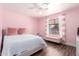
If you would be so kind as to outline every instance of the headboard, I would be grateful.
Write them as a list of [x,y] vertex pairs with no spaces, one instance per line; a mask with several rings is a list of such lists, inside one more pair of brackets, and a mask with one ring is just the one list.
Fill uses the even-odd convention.
[[4,32],[1,32],[5,35],[15,35],[26,34],[26,28],[10,28],[12,27],[5,29],[1,30]]

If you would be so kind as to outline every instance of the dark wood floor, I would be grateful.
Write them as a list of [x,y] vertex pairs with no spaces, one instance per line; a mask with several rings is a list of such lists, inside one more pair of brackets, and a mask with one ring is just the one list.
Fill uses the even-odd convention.
[[75,47],[67,46],[62,44],[58,44],[51,42],[46,41],[47,45],[48,45],[46,49],[41,50],[31,56],[75,56],[76,54],[76,48]]

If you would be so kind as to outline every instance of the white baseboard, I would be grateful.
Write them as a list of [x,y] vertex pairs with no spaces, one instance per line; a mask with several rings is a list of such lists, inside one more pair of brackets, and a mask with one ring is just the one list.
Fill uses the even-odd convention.
[[[56,39],[49,38],[45,38],[45,40],[53,42],[60,43],[60,40]],[[76,47],[76,44],[72,44],[71,42],[66,42],[61,44],[64,44],[70,46]]]
[[62,43],[69,46],[77,47],[76,46],[76,44],[73,44],[69,42],[65,42],[67,43]]

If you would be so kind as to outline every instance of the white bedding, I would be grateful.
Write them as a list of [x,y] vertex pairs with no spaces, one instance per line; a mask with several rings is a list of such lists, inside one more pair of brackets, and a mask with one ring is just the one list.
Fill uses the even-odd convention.
[[47,46],[43,39],[41,37],[33,35],[27,34],[29,35],[20,35],[6,36],[4,38],[4,43],[3,47],[2,56],[9,56],[18,55],[19,57],[19,55],[23,56],[25,56],[23,55],[28,56],[36,52],[41,49],[46,47]]

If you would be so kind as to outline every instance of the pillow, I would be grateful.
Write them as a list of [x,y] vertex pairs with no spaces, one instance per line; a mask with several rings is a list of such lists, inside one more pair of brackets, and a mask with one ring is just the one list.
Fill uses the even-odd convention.
[[7,31],[7,35],[16,35],[17,33],[17,28],[8,28]]
[[26,29],[24,28],[19,28],[18,30],[18,34],[25,34],[26,33]]

